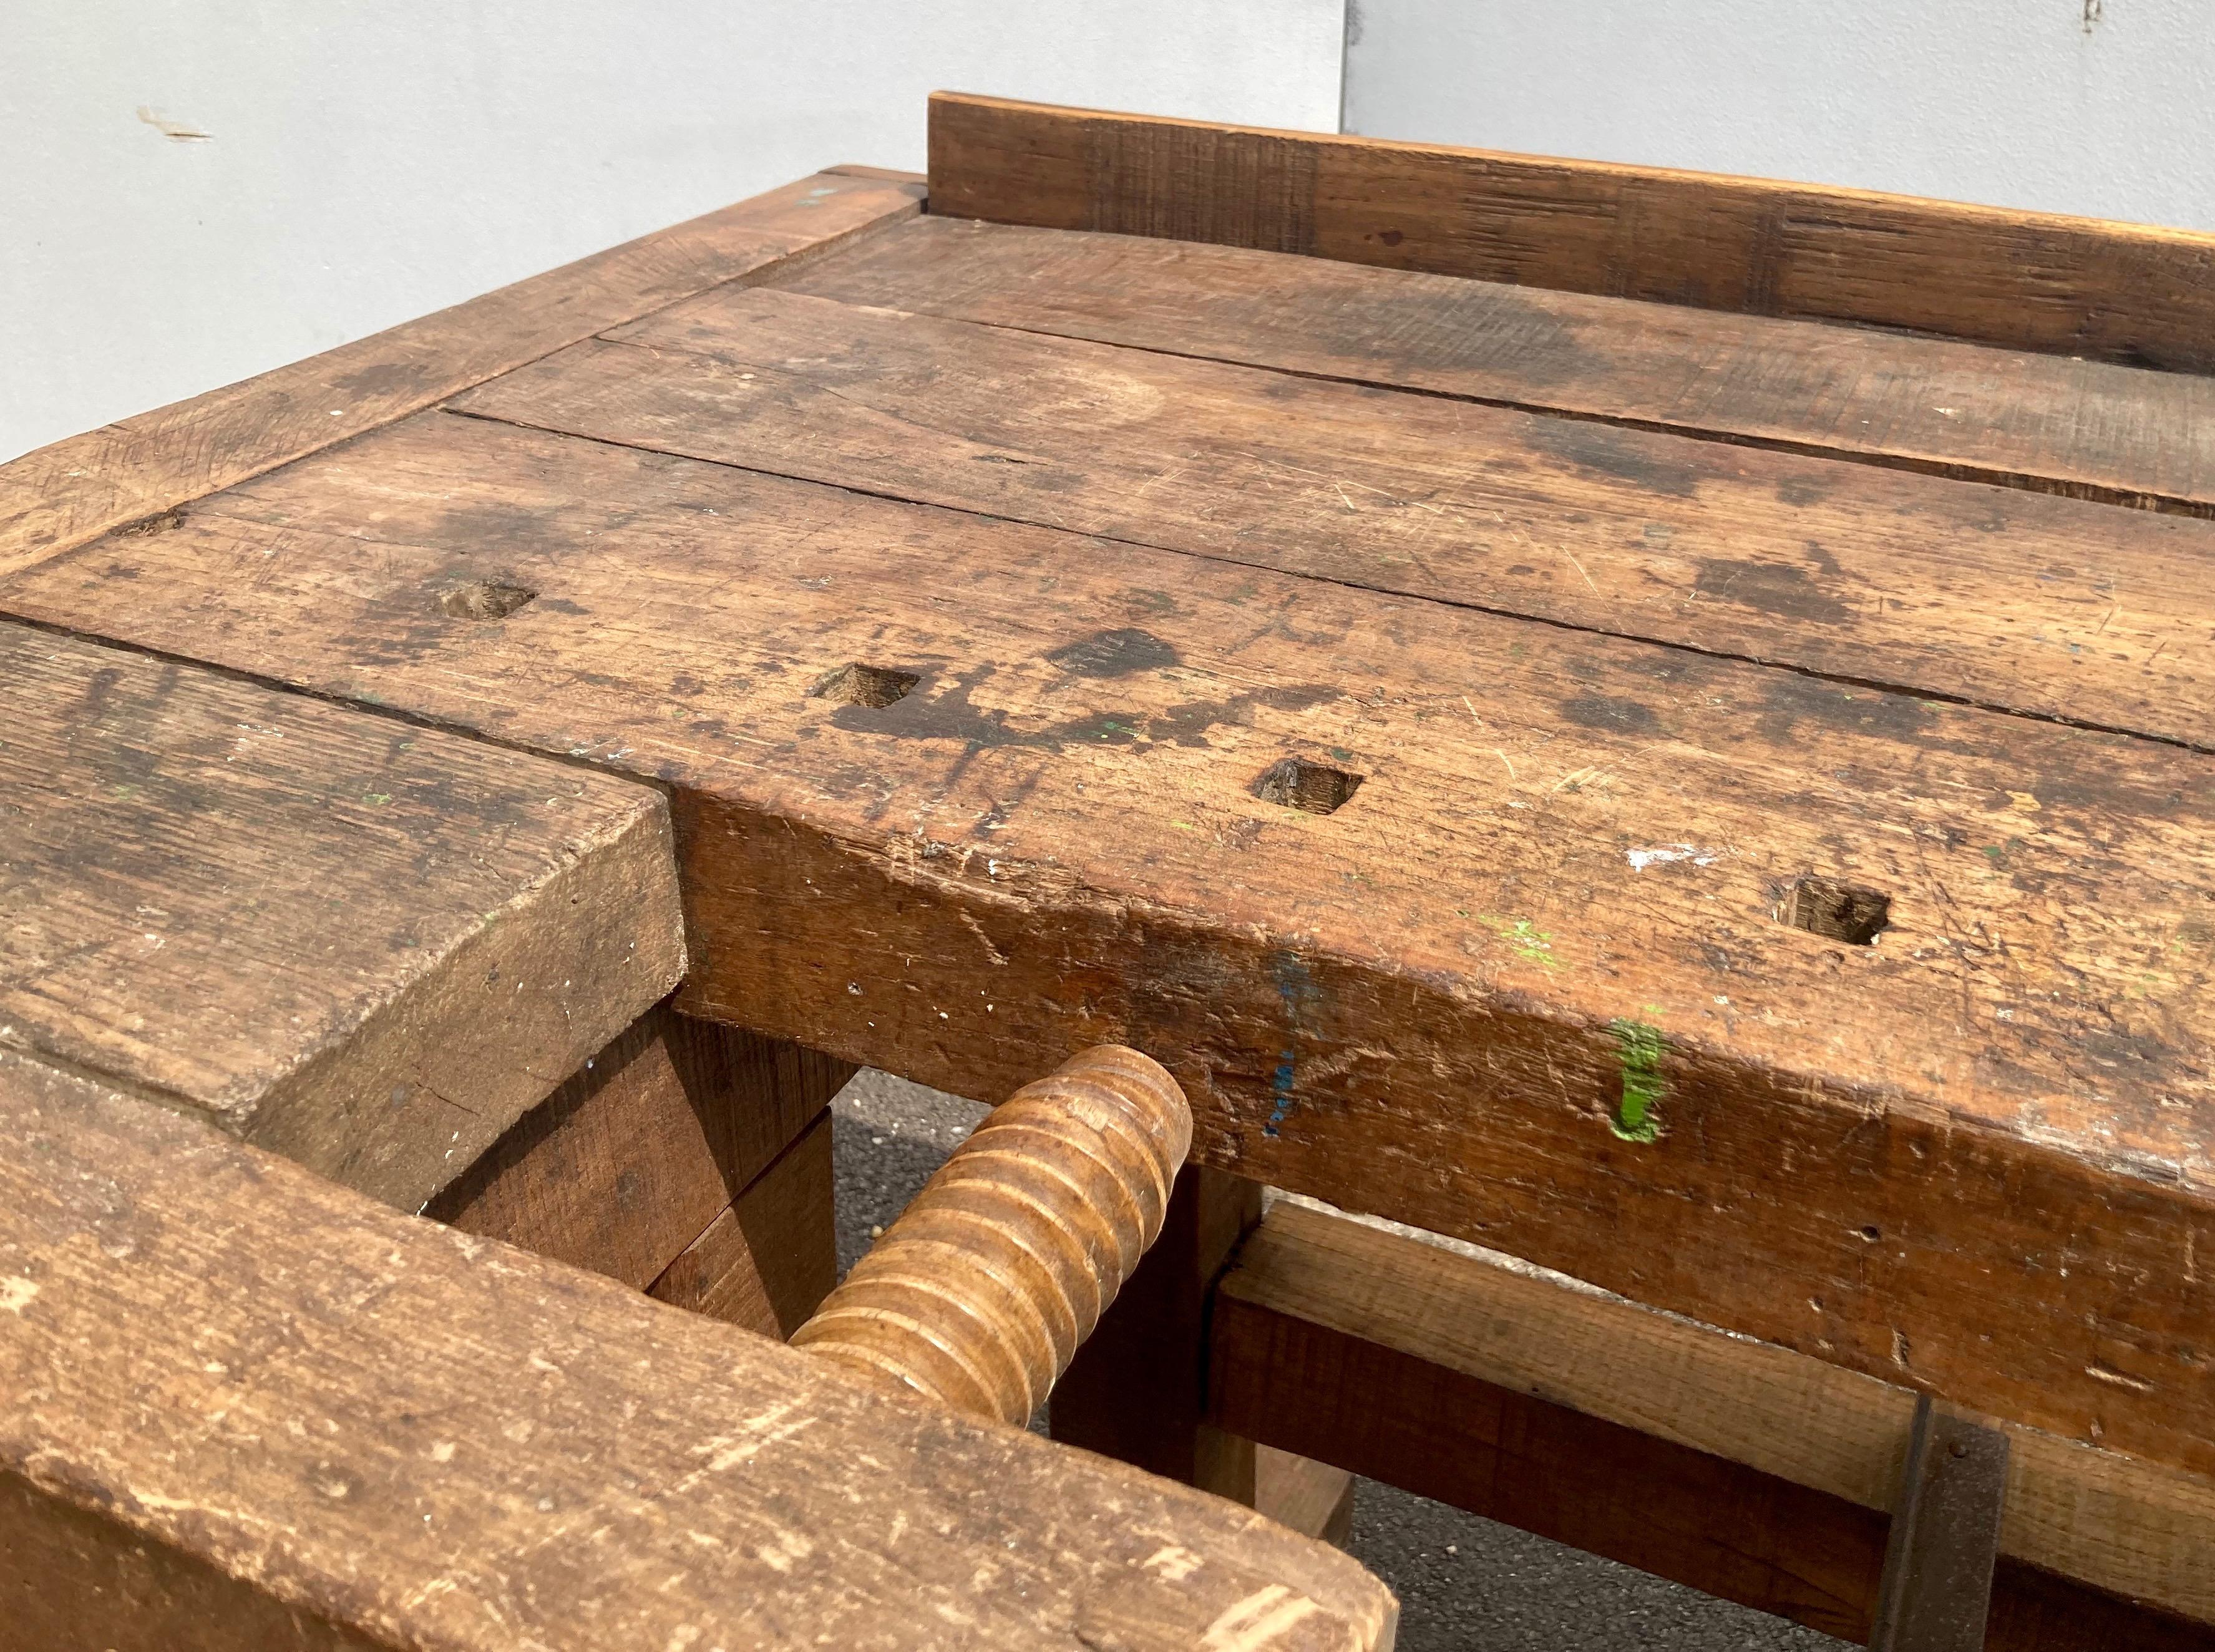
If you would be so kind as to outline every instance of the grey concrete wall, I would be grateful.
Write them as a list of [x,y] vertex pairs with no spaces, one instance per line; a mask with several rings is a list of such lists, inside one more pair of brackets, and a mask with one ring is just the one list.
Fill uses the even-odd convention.
[[2193,0],[1351,0],[1344,112],[1346,130],[1365,134],[1817,181],[2215,230],[2215,3]]
[[840,161],[921,169],[925,94],[936,88],[1329,130],[1338,120],[1341,0],[0,0],[0,458],[294,359]]

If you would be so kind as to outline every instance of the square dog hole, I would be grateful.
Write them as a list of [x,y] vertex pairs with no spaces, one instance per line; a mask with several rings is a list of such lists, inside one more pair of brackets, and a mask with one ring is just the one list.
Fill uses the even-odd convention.
[[887,707],[904,698],[920,681],[918,673],[855,662],[839,667],[820,680],[813,691],[814,697],[826,699],[835,704],[878,708]]
[[1254,793],[1263,801],[1320,815],[1331,814],[1347,801],[1361,786],[1365,777],[1299,758],[1285,758],[1269,768],[1255,784]]
[[1776,914],[1782,922],[1817,935],[1856,945],[1870,945],[1889,923],[1889,896],[1870,888],[1826,878],[1809,876],[1798,879],[1789,887]]
[[511,584],[475,580],[446,590],[440,598],[441,610],[450,617],[484,620],[505,619],[536,598],[537,591]]

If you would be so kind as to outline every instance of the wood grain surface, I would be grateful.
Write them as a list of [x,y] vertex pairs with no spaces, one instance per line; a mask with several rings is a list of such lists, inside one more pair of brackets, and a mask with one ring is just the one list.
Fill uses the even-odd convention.
[[610,325],[776,262],[825,249],[917,210],[922,191],[910,182],[818,175],[298,363],[46,446],[0,466],[0,571],[32,563],[134,520],[156,523],[181,504],[402,416]]
[[764,284],[850,303],[1573,415],[1617,425],[1672,430],[2192,514],[2215,511],[2215,386],[2200,378],[1869,329],[1538,289],[1200,243],[918,217]]
[[2215,365],[2215,236],[1765,180],[1081,110],[940,92],[930,101],[930,210],[949,217],[1225,243],[1395,267],[1749,313],[1844,321],[2166,370],[2206,372]]
[[853,1066],[751,1033],[681,1016],[665,1005],[653,1008],[592,1058],[434,1199],[423,1214],[646,1289],[822,1114]]
[[[1209,1389],[1219,1421],[1331,1457],[1318,1435],[1342,1434],[1337,1461],[1376,1474],[1400,1440],[1427,1495],[1449,1484],[1464,1504],[1491,1476],[1499,1453],[1518,1451],[1512,1429],[1494,1429],[1478,1450],[1457,1462],[1438,1394],[1464,1377],[1881,1514],[1891,1509],[1916,1400],[1911,1391],[1555,1280],[1287,1202],[1273,1207],[1220,1285],[1213,1324],[1215,1379]],[[2002,1551],[2016,1560],[2109,1594],[2215,1625],[2215,1483],[2014,1427]],[[1884,1549],[1884,1525],[1823,1514],[1795,1530],[1799,1498],[1766,1491],[1746,1512],[1761,1534],[1737,1547],[1792,1557],[1784,1575],[1804,1585],[1842,1565],[1800,1620],[1862,1637]],[[1629,1538],[1664,1533],[1663,1502],[1683,1509],[1678,1537],[1692,1557],[1721,1538],[1697,1497],[1678,1503],[1660,1486],[1624,1475],[1608,1496]],[[1580,1436],[1566,1422],[1557,1432],[1573,1450]],[[1706,1564],[1727,1581],[1733,1569],[1711,1558]]]
[[685,960],[666,806],[651,788],[184,666],[9,623],[0,627],[0,1044],[101,1075],[134,1092],[202,1110],[230,1131],[412,1211],[678,982]]
[[922,1647],[1187,1649],[1208,1643],[1309,1652],[1389,1649],[1396,1611],[1390,1594],[1348,1558],[1227,1504],[1029,1436],[888,1397],[803,1354],[544,1259],[393,1212],[181,1116],[0,1053],[0,1621],[20,1643],[64,1652],[369,1646],[427,1652],[624,1647]]
[[2215,557],[2215,524],[2001,488],[923,317],[888,315],[795,294],[733,287],[684,304],[493,383],[459,401],[472,414],[976,512],[1818,673],[2206,746],[2215,711],[2215,599],[2202,572]]
[[[0,585],[0,605],[605,764],[672,785],[695,951],[687,1006],[974,1095],[1011,1091],[1051,1054],[1114,1039],[1162,1055],[1193,1100],[1202,1162],[1507,1249],[1646,1301],[2114,1449],[2212,1471],[2207,1004],[2215,765],[2193,752],[1304,579],[435,414],[207,501],[165,533],[113,538]],[[1891,924],[1865,947],[1786,922],[1804,879],[1888,897]],[[471,577],[528,586],[540,598],[497,623],[450,618],[438,594]],[[1271,788],[1285,769],[1337,785]]]

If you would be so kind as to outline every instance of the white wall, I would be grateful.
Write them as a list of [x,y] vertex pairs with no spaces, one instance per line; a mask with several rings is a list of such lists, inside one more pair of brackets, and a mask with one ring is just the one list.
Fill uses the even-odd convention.
[[[922,169],[925,94],[937,88],[1329,131],[1337,124],[1343,0],[0,0],[0,458],[302,357],[838,162]],[[209,135],[169,137],[152,120]]]
[[1346,76],[1345,129],[1360,133],[1599,159],[1727,171],[2215,230],[2215,4],[2209,0],[1352,0]]

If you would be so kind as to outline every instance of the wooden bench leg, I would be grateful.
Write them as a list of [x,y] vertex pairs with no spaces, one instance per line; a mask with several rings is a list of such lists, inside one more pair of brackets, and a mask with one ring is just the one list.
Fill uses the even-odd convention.
[[425,1209],[427,1216],[611,1276],[661,1298],[777,1336],[803,1320],[835,1280],[827,1103],[856,1068],[792,1043],[680,1015],[664,1004],[641,1018],[511,1129]]
[[1048,1415],[1052,1436],[1246,1504],[1293,1529],[1342,1545],[1351,1527],[1354,1477],[1343,1470],[1228,1434],[1207,1422],[1208,1318],[1215,1283],[1228,1268],[1241,1241],[1261,1219],[1262,1186],[1204,1167],[1188,1165],[1179,1177],[1164,1231],[1054,1390]]
[[1285,1526],[1343,1548],[1350,1537],[1354,1497],[1354,1476],[1344,1470],[1271,1446],[1255,1446],[1255,1508]]
[[678,1257],[648,1290],[660,1299],[778,1338],[788,1337],[812,1314],[837,1282],[831,1115],[826,1110]]
[[1255,1502],[1255,1449],[1251,1442],[1224,1433],[1204,1422],[1208,1305],[1212,1287],[1244,1234],[1261,1219],[1261,1186],[1203,1167],[1187,1165],[1179,1176],[1161,1236],[1119,1294],[1054,1390],[1050,1406],[1050,1433],[1056,1438],[1251,1506]]

